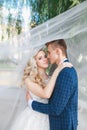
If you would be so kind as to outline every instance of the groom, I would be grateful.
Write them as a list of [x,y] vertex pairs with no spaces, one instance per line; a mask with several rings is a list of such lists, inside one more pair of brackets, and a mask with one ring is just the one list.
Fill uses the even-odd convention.
[[[49,116],[50,126],[50,130],[77,130],[77,126],[78,106],[78,80],[76,70],[75,71],[74,67],[70,68],[67,67],[62,70],[57,78],[54,89],[53,93],[50,99],[49,100],[48,104],[44,104],[36,101],[31,101],[33,100],[29,99],[29,103],[33,110],[43,113],[48,114]],[[58,40],[52,41],[46,44],[48,48],[48,57],[50,60],[51,64],[57,63],[55,64],[59,65],[57,64],[68,61],[67,56],[67,47],[65,42],[64,39],[62,39]]]

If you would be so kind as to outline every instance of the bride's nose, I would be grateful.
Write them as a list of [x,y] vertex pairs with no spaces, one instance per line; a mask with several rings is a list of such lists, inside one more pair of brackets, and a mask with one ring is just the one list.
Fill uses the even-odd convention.
[[47,62],[45,61],[49,60],[45,57],[43,59],[43,61]]

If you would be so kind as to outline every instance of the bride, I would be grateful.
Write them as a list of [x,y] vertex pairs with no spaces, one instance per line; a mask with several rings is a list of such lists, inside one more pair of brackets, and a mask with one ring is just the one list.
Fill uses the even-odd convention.
[[[47,103],[48,101],[48,99],[51,95],[54,88],[54,85],[57,77],[60,71],[65,67],[71,67],[71,64],[69,63],[64,63],[60,64],[54,72],[52,76],[47,75],[46,70],[47,69],[49,64],[48,65],[48,60],[45,51],[42,49],[38,51],[37,54],[35,54],[27,64],[27,65],[24,70],[23,80],[23,85],[27,86],[25,82],[27,78],[30,82],[32,82],[34,86],[30,86],[33,88],[31,89],[35,89],[35,93],[33,93],[26,89],[27,90],[26,99],[29,94],[30,94],[34,100],[36,100],[40,102]],[[11,130],[49,130],[49,119],[48,115],[41,113],[37,112],[33,110],[27,106],[25,110],[17,117],[11,128]]]

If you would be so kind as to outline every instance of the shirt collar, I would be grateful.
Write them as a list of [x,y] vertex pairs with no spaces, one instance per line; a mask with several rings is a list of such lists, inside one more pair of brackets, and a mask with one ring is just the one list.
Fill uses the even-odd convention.
[[66,61],[67,60],[69,59],[65,58],[58,64],[60,64]]

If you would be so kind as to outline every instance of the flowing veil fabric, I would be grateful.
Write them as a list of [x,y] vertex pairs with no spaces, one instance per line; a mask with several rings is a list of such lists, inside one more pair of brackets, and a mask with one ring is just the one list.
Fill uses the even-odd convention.
[[10,72],[10,74],[1,75],[0,77],[0,81],[5,80],[7,79],[8,83],[7,81],[4,86],[0,84],[0,130],[9,130],[11,125],[15,119],[18,114],[26,107],[25,93],[25,89],[21,88],[20,87],[20,83],[23,71],[23,69],[27,61],[32,55],[36,53],[36,51],[42,47],[45,43],[50,41],[52,40],[64,38],[66,41],[68,48],[68,56],[70,60],[73,64],[77,70],[78,75],[79,79],[79,113],[78,130],[87,130],[87,122],[86,124],[87,116],[87,66],[87,38],[87,1],[84,1],[84,2],[67,11],[36,27],[29,31],[25,32],[18,36],[13,38],[10,42],[8,41],[4,43],[0,43],[0,60],[5,59],[9,59],[14,63],[16,67]]

